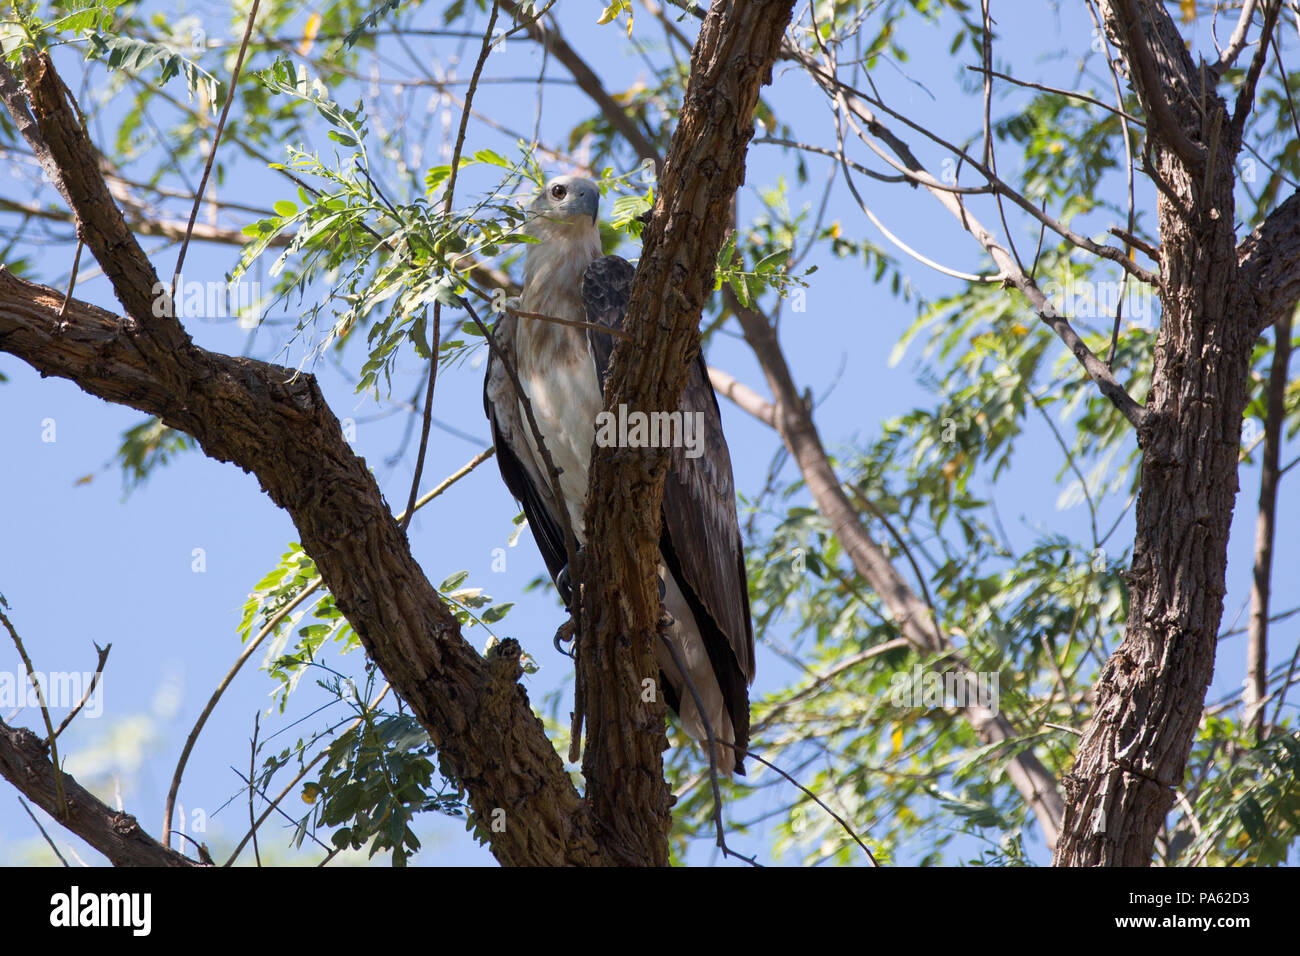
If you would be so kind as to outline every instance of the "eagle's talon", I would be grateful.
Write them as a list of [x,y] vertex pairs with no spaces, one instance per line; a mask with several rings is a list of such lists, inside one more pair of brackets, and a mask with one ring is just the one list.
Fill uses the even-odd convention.
[[573,620],[570,618],[560,625],[555,634],[553,640],[553,645],[560,653],[570,657],[574,657],[573,651],[564,648],[561,644],[568,644],[574,641],[577,636],[575,630]]
[[[555,584],[567,610],[571,613],[573,609],[572,598],[572,585],[570,573],[570,566],[567,562],[555,578]],[[583,547],[579,545],[577,551],[578,555],[583,555]]]

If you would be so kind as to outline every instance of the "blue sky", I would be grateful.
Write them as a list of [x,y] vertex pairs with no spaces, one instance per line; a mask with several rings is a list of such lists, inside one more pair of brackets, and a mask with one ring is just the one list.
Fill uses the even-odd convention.
[[[139,413],[101,403],[63,380],[44,379],[9,355],[0,355],[0,443],[6,466],[1,471],[0,590],[39,670],[91,670],[95,643],[114,643],[104,683],[104,716],[78,720],[60,740],[66,768],[112,803],[116,780],[125,806],[156,836],[174,762],[211,689],[240,652],[236,629],[245,596],[297,535],[291,523],[247,474],[194,453],[183,455],[128,497],[112,460],[125,429],[143,420]],[[858,266],[814,253],[807,264],[817,263],[804,314],[786,316],[783,340],[796,380],[818,396],[817,422],[830,448],[878,435],[881,421],[931,400],[914,378],[915,348],[895,367],[887,359],[915,309],[872,284]],[[570,688],[568,661],[553,651],[550,638],[562,614],[553,593],[523,590],[544,568],[527,534],[508,552],[505,571],[493,570],[493,550],[505,546],[517,509],[490,461],[413,519],[409,534],[416,555],[435,584],[461,568],[496,598],[517,603],[499,631],[517,637],[542,666],[525,684],[535,704],[549,691]],[[207,817],[203,841],[227,848],[247,827],[247,802],[236,797],[247,769],[254,714],[271,706],[272,681],[250,665],[225,696],[193,753],[180,795],[187,814]],[[980,101],[965,65],[975,61],[969,48],[948,56],[949,30],[913,25],[903,34],[912,62],[882,65],[874,77],[898,109],[957,141],[976,135]],[[1069,87],[1090,40],[1091,24],[1073,12],[1022,3],[1002,18],[999,51],[1018,74]],[[1059,460],[1042,424],[1032,423],[1017,466],[995,489],[1011,539],[1026,545],[1040,527],[1079,534],[1086,524],[1084,509],[1057,509]],[[311,368],[340,419],[356,420],[355,448],[370,464],[395,511],[403,508],[414,467],[415,442],[394,465],[385,461],[400,444],[409,416],[390,403],[359,396],[329,362]],[[439,375],[434,415],[470,438],[433,430],[422,486],[427,489],[487,446],[479,355]],[[971,272],[984,266],[977,246],[934,201],[906,187],[867,183],[867,197],[887,225],[937,260]],[[617,91],[645,76],[644,63],[622,47],[616,28],[595,26],[599,4],[566,3],[560,15],[566,37]],[[758,492],[778,441],[772,432],[724,401],[721,409],[741,492]],[[810,186],[798,189],[778,148],[755,145],[740,201],[742,221],[758,207],[752,191],[787,177],[793,206],[817,203],[828,165],[810,156]],[[1225,628],[1248,593],[1257,470],[1245,467],[1231,545]],[[780,68],[765,97],[782,119],[824,133],[831,116],[821,98],[792,69]],[[464,833],[463,822],[425,815],[420,864],[491,864],[491,856]],[[0,788],[0,863],[49,858],[11,790]],[[243,160],[218,195],[263,207],[295,194],[276,174]],[[531,86],[484,85],[476,108],[530,130],[537,103]],[[542,138],[557,139],[590,110],[579,90],[555,85],[544,94]],[[747,348],[734,335],[718,335],[710,345],[709,361],[765,394],[764,380]],[[304,685],[284,716],[263,716],[261,735],[286,744],[322,718],[290,726],[325,700]],[[199,345],[237,354],[250,348],[249,334],[229,319],[193,319],[186,324]],[[186,259],[185,278],[217,281],[235,264],[236,249],[195,243]],[[487,76],[535,75],[540,59],[536,46],[514,39],[488,61]],[[251,343],[251,354],[291,365],[303,360],[302,350],[274,320]],[[1244,674],[1244,637],[1223,644],[1210,699],[1237,686]],[[848,234],[886,243],[839,187],[829,206]],[[763,648],[755,694],[777,688],[795,675],[791,666]],[[34,271],[48,282],[67,274],[72,247],[45,246]],[[408,353],[398,364],[391,396],[403,401],[419,387],[423,367]],[[956,282],[906,261],[917,287],[930,298],[955,290]],[[1278,544],[1276,580],[1294,582],[1298,542],[1283,535]],[[107,281],[83,276],[76,295],[115,310]],[[511,151],[513,141],[479,130],[469,145]],[[0,672],[22,669],[10,644],[0,641]],[[170,275],[177,249],[169,245],[154,257],[161,274]],[[38,183],[17,178],[0,193],[30,196]],[[488,184],[467,175],[458,195],[467,201]],[[761,836],[739,840],[739,849],[765,855],[768,844]],[[263,847],[286,842],[274,821],[263,830]],[[332,665],[359,675],[363,662],[359,652]],[[1299,516],[1285,497],[1280,527],[1295,527]],[[1278,644],[1296,639],[1295,620],[1275,629]],[[36,728],[40,716],[29,709],[10,721]],[[59,61],[74,89],[75,57]],[[43,818],[60,847],[73,840]],[[1003,171],[1013,182],[1015,157],[1007,151]],[[701,845],[691,859],[711,862],[710,848]],[[486,635],[474,628],[465,637],[480,648]],[[939,155],[913,140],[924,161]],[[1130,518],[1117,537],[1131,542]]]

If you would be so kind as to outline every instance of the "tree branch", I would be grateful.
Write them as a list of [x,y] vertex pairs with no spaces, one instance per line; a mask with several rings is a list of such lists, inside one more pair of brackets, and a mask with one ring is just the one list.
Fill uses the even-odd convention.
[[1291,351],[1293,308],[1286,308],[1275,324],[1274,354],[1266,394],[1266,411],[1256,532],[1247,656],[1247,673],[1244,691],[1245,715],[1242,722],[1250,727],[1258,741],[1266,736],[1264,706],[1267,696],[1267,657],[1269,612],[1276,527],[1278,485],[1280,480],[1279,463],[1283,424],[1286,414],[1285,401]]
[[[837,86],[832,94],[846,112],[860,116],[867,125],[867,131],[881,139],[898,158],[897,167],[909,173],[947,209],[989,254],[1007,281],[1021,291],[1039,316],[1067,346],[1100,390],[1138,431],[1142,441],[1145,409],[1135,401],[1102,360],[1088,348],[1066,318],[1058,312],[1034,281],[1016,262],[1007,250],[973,215],[960,196],[947,189],[926,170],[905,142],[885,127],[865,103]],[[1097,252],[1097,244],[1089,243],[1089,251]],[[990,169],[985,175],[996,178]],[[833,76],[828,82],[837,83]],[[1110,250],[1121,255],[1120,250]]]
[[[1209,154],[1204,143],[1195,141],[1188,135],[1187,128],[1192,122],[1191,110],[1184,109],[1182,115],[1175,115],[1166,94],[1188,91],[1195,68],[1181,38],[1166,16],[1157,16],[1148,10],[1145,24],[1134,0],[1110,0],[1106,5],[1111,13],[1104,19],[1113,34],[1111,38],[1127,55],[1127,61],[1137,74],[1136,90],[1151,120],[1147,129],[1164,140],[1192,171],[1202,171]],[[1167,27],[1172,31],[1172,38],[1160,34]]]
[[[526,25],[527,32],[566,68],[580,89],[593,101],[613,127],[617,130],[640,157],[654,162],[657,170],[662,162],[654,144],[641,129],[631,115],[610,95],[597,75],[586,62],[563,38],[555,24],[544,26],[538,19],[530,19]],[[501,7],[519,21],[522,12],[519,6],[509,0],[502,0]]]
[[[127,212],[126,217],[128,224],[136,235],[164,238],[175,241],[183,240],[188,226],[184,221],[152,218],[133,210]],[[0,197],[0,211],[57,222],[76,224],[76,217],[73,213]],[[250,239],[242,231],[199,222],[190,231],[192,239],[238,246],[244,246]],[[287,247],[292,242],[292,235],[280,234],[269,240],[268,245],[277,248]]]
[[[200,865],[147,836],[132,815],[110,808],[78,784],[73,777],[60,771],[57,779],[45,743],[36,735],[24,728],[14,728],[0,721],[0,774],[24,795],[118,866],[148,866],[181,867]],[[67,802],[67,815],[59,815],[59,790],[60,784]]]
[[1230,37],[1228,47],[1222,52],[1214,70],[1220,75],[1234,64],[1240,53],[1247,44],[1248,34],[1258,0],[1244,0],[1238,21]]
[[[689,368],[699,349],[698,322],[713,285],[714,261],[723,241],[731,201],[744,176],[744,163],[761,85],[767,83],[794,0],[773,0],[763,3],[715,3],[706,17],[692,55],[690,77],[678,125],[672,137],[630,295],[624,327],[633,338],[615,345],[605,408],[678,409]],[[601,825],[614,831],[616,841],[657,862],[666,863],[670,794],[661,774],[665,746],[662,695],[647,705],[628,689],[658,675],[654,649],[659,634],[660,605],[655,570],[659,562],[661,503],[668,450],[601,448],[593,448],[587,498],[587,551],[580,597],[584,627],[577,650],[578,693],[584,698],[587,728],[584,768],[592,814]]]
[[1295,193],[1280,205],[1248,236],[1238,245],[1237,256],[1243,279],[1252,291],[1258,310],[1255,334],[1262,333],[1277,317],[1300,301],[1300,193]]

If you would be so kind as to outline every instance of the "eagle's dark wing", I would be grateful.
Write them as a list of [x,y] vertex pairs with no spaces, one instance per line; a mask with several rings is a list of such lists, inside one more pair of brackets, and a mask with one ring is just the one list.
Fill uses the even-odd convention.
[[[535,464],[523,431],[529,427],[521,411],[518,394],[504,366],[490,351],[484,386],[484,409],[491,425],[499,470],[511,494],[521,502],[531,530],[551,576],[554,581],[568,561],[562,526],[558,520],[548,480]],[[507,311],[496,324],[493,334],[498,347],[513,361],[514,335],[517,318]]]
[[[662,554],[693,610],[731,716],[741,754],[748,743],[749,715],[747,686],[754,677],[754,644],[743,549],[738,525],[731,461],[722,431],[720,412],[702,354],[692,365],[680,408],[685,414],[703,413],[703,453],[695,458],[687,457],[685,448],[672,448],[664,489]],[[634,273],[633,266],[618,256],[605,256],[594,261],[585,272],[582,292],[588,323],[621,329]],[[589,330],[590,345],[603,389],[614,344],[614,337]]]

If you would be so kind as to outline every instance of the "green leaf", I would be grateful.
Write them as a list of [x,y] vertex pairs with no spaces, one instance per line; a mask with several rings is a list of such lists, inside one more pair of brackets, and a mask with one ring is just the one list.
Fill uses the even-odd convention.
[[499,154],[489,149],[481,149],[472,154],[472,160],[476,163],[483,163],[506,169],[513,169],[513,164]]
[[162,61],[161,82],[183,75],[191,98],[201,87],[205,93],[208,108],[216,112],[218,83],[214,77],[191,60],[163,45],[127,36],[112,36],[92,32],[87,38],[87,58],[102,59],[110,69],[119,69],[138,74],[155,62]]
[[488,607],[479,617],[486,624],[491,624],[503,619],[514,605],[513,601]]
[[469,570],[463,570],[454,573],[448,577],[438,586],[438,590],[445,593],[453,591],[459,587],[469,576]]
[[755,264],[754,272],[760,275],[778,271],[788,258],[791,251],[790,249],[780,249],[764,257]]

